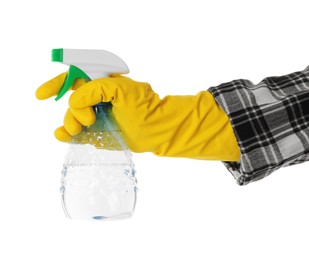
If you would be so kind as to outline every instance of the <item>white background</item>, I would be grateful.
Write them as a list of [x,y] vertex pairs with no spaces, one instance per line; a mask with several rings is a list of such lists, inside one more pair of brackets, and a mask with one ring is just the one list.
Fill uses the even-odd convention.
[[66,219],[61,207],[59,189],[62,164],[68,145],[57,142],[53,136],[54,129],[60,125],[67,106],[67,97],[58,102],[36,100],[34,93],[38,86],[67,68],[63,65],[50,62],[50,51],[54,48],[85,48],[110,50],[120,56],[130,67],[130,77],[139,81],[148,81],[160,96],[171,94],[194,94],[209,87],[238,78],[249,79],[256,83],[268,76],[278,76],[304,69],[309,63],[308,1],[239,1],[204,1],[200,0],[180,1],[105,0],[99,1],[51,1],[2,1],[0,5],[1,45],[0,59],[1,65],[1,121],[0,238],[0,259],[76,259],[122,259],[133,260],[150,259],[309,259],[309,212],[308,208],[309,186],[308,163],[282,169],[263,180],[243,187],[237,186],[233,177],[219,161],[200,161],[184,159],[159,158],[151,154],[134,154],[139,188],[137,205],[133,218],[115,222],[79,222]]

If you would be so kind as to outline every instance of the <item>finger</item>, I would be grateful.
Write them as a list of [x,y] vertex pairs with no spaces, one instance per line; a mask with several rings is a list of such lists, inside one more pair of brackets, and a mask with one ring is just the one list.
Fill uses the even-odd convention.
[[62,127],[57,128],[54,133],[54,135],[58,141],[65,142],[71,142],[72,138],[72,136],[68,133],[64,127],[65,126],[60,126]]
[[75,90],[79,88],[79,87],[87,82],[88,82],[88,80],[81,78],[77,78],[74,82],[71,88],[73,90]]
[[125,77],[120,74],[110,74],[109,77],[114,78],[116,78]]
[[88,126],[89,126],[95,123],[96,117],[92,107],[85,107],[87,108],[82,108],[78,109],[74,108],[70,108],[71,113],[72,113],[75,118],[81,125]]
[[79,134],[82,130],[82,125],[78,121],[73,115],[70,110],[71,109],[68,109],[65,115],[64,120],[64,127],[67,132],[72,136]]
[[116,97],[118,86],[115,82],[115,79],[111,78],[100,79],[91,81],[78,88],[71,96],[69,102],[71,108],[84,108],[93,106],[101,102],[107,102],[114,101]]
[[61,88],[62,87],[67,75],[67,72],[65,72],[48,81],[39,87],[36,91],[36,95],[37,99],[42,100],[49,98],[58,94],[58,93]]

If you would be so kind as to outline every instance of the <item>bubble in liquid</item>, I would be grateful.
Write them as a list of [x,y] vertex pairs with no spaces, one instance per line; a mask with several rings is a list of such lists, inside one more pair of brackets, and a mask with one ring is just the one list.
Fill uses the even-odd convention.
[[84,131],[79,134],[73,137],[72,143],[79,144],[90,144],[100,149],[100,148],[104,149],[113,150],[122,150],[123,148],[122,143],[124,143],[124,139],[122,135],[121,131],[106,132],[107,131],[97,132],[88,131]]

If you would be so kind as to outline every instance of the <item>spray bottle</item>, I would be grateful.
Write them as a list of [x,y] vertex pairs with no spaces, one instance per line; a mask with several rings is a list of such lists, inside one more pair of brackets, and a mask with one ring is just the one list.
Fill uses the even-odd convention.
[[[134,166],[129,148],[119,127],[112,114],[112,106],[110,102],[105,103],[100,103],[93,107],[96,115],[96,121],[93,126],[84,127],[81,133],[73,137],[67,153],[63,167],[60,192],[64,211],[69,218],[83,220],[109,220],[126,218],[132,215],[135,207],[136,199],[136,180]],[[70,66],[68,72],[66,79],[55,100],[58,100],[69,90],[73,83],[78,78],[83,78],[87,80],[92,80],[97,78],[108,77],[111,73],[121,74],[130,72],[127,65],[115,54],[102,50],[58,49],[52,50],[52,61],[60,62]]]

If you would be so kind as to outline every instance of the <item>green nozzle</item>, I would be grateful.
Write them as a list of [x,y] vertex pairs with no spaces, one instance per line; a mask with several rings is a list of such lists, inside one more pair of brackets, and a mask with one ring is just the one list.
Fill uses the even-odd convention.
[[51,55],[51,57],[52,61],[59,62],[63,62],[63,49],[61,48],[59,49],[53,49]]
[[90,80],[90,78],[87,74],[77,67],[73,65],[70,65],[67,76],[64,83],[57,96],[55,100],[57,101],[58,100],[68,91],[73,84],[76,79],[80,78],[84,79],[88,81]]

